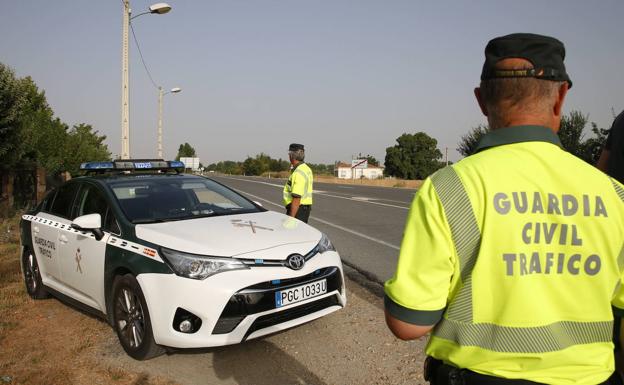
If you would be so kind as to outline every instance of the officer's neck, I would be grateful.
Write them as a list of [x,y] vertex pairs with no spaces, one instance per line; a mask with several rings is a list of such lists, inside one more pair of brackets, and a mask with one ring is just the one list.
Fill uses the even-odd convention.
[[560,120],[556,117],[549,117],[530,115],[524,115],[520,116],[508,116],[502,119],[491,119],[489,123],[491,131],[500,128],[519,126],[541,126],[549,128],[555,133],[559,132]]

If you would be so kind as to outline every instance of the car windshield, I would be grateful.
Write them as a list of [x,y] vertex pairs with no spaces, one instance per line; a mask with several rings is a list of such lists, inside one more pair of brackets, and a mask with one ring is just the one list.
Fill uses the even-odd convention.
[[209,179],[168,176],[159,177],[137,178],[109,181],[108,184],[114,193],[122,209],[130,221],[134,223],[152,223],[191,219],[195,218],[257,212],[262,211],[245,198],[229,189]]

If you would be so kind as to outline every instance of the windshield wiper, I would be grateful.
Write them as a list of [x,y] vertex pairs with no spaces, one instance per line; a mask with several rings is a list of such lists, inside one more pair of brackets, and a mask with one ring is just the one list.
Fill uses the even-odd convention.
[[131,221],[134,224],[141,224],[160,223],[165,222],[168,220],[162,219],[136,219]]

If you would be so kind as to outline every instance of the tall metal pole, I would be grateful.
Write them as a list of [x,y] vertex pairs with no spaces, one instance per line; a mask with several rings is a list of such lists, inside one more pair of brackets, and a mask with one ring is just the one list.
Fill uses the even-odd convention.
[[157,142],[158,158],[160,159],[164,159],[163,157],[162,142],[162,112],[163,98],[164,92],[162,87],[159,87],[159,103],[158,110],[159,108],[158,117],[158,137]]
[[122,32],[122,86],[121,109],[121,159],[130,159],[129,128],[129,86],[128,63],[129,50],[128,46],[129,28],[131,10],[130,7],[129,0],[123,0],[124,4],[124,8]]

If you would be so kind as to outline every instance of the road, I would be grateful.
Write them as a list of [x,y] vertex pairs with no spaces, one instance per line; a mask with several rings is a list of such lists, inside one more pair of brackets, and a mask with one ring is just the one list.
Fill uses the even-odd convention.
[[[344,263],[354,268],[373,281],[380,283],[390,278],[395,268],[406,218],[415,190],[392,188],[321,183],[314,183],[314,203],[309,223],[328,235],[338,250]],[[284,212],[281,200],[284,180],[253,177],[229,176],[209,176],[217,181],[234,189],[251,199],[260,203],[267,209]]]
[[104,366],[121,367],[126,371],[163,377],[181,385],[411,385],[425,385],[422,373],[426,338],[407,342],[398,340],[388,330],[384,321],[382,299],[351,280],[346,278],[348,303],[345,308],[320,319],[286,331],[236,345],[204,349],[179,351],[174,354],[161,356],[148,361],[135,361],[125,354],[111,329],[104,345],[99,345],[92,358]]

